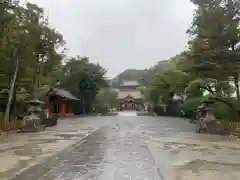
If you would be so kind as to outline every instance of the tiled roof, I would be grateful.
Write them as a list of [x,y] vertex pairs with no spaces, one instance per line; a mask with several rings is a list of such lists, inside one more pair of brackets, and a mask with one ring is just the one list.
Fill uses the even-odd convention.
[[72,100],[79,100],[79,99],[72,95],[69,91],[62,89],[57,88],[53,88],[49,91],[51,92],[55,93],[54,94],[59,96],[62,97]]
[[142,96],[140,91],[119,91],[118,94],[118,99],[123,99],[127,97],[128,96],[130,96],[134,98],[135,99],[141,99],[142,97]]
[[138,81],[123,81],[123,83],[119,86],[139,86],[140,84],[139,85]]

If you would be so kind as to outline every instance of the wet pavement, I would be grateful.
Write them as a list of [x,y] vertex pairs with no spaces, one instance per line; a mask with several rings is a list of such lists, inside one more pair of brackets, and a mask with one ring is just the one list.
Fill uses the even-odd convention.
[[104,125],[104,120],[96,122],[94,118],[82,118],[80,119],[72,119],[60,120],[57,126],[55,127],[48,128],[44,131],[37,133],[14,133],[6,135],[0,136],[0,158],[2,163],[0,163],[0,180],[6,180],[15,175],[25,170],[34,165],[42,162],[47,158],[52,156],[58,152],[65,149],[65,148],[69,147],[85,138],[90,134],[96,130],[101,126]]
[[[5,150],[0,151],[1,159],[6,152],[8,159],[17,154],[19,163],[11,168],[3,168],[0,165],[0,178],[5,178],[11,173],[18,171],[23,167],[30,167],[22,164],[26,163],[29,165],[39,159],[38,164],[23,172],[13,180],[65,180],[69,179],[78,180],[163,180],[198,180],[202,179],[209,180],[235,180],[240,179],[240,141],[233,137],[202,134],[196,134],[194,125],[190,124],[186,121],[177,118],[157,117],[141,117],[121,115],[114,117],[96,117],[64,120],[60,122],[58,126],[40,134],[20,135],[25,137],[18,141],[20,147],[6,148],[10,145],[6,145]],[[11,135],[2,140],[2,144],[7,143],[9,139],[15,139],[17,135]],[[46,147],[45,154],[42,150]],[[36,148],[40,143],[41,147]],[[24,143],[21,142],[25,139]]]
[[137,112],[135,111],[120,111],[122,112],[118,112],[118,116],[127,116],[128,117],[137,116]]

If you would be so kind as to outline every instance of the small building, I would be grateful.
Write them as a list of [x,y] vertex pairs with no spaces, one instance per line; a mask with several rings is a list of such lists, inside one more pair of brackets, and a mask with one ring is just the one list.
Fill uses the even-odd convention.
[[48,99],[48,116],[56,115],[56,114],[60,117],[68,117],[74,115],[72,111],[72,105],[73,101],[79,101],[79,99],[73,96],[70,92],[63,89],[57,88],[53,88],[47,93]]
[[117,106],[118,109],[121,110],[142,110],[144,107],[143,98],[139,88],[140,86],[140,84],[136,81],[124,81],[120,86],[119,88],[117,100],[118,101]]

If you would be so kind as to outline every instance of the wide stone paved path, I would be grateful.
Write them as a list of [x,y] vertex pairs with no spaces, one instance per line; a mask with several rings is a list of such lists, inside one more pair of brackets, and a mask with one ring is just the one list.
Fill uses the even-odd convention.
[[[103,117],[87,118],[83,120],[85,127],[93,127],[88,136],[84,136],[84,138],[76,138],[74,143],[43,161],[40,164],[33,166],[11,180],[110,180],[203,180],[235,180],[240,179],[240,143],[237,139],[232,137],[201,134],[195,134],[193,125],[181,119],[176,118],[156,117],[117,116],[115,117]],[[68,123],[75,123],[75,128],[71,131],[76,131],[77,123],[81,125],[81,119],[71,119]]]

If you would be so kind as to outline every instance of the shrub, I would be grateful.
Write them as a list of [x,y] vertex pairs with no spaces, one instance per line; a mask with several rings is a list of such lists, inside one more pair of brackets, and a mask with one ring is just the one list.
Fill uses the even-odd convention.
[[165,116],[166,114],[164,110],[164,107],[159,105],[157,105],[153,107],[153,111],[159,116]]
[[179,102],[177,101],[173,101],[169,103],[166,109],[166,114],[167,116],[180,117],[181,115],[181,107]]
[[239,112],[238,106],[239,108],[239,102],[237,100],[233,99],[227,99],[227,103],[228,102],[233,105],[234,108],[232,108],[228,105],[224,103],[220,102],[215,103],[214,106],[214,112],[217,119],[231,120],[232,121],[237,120],[239,119],[239,115],[238,110]]
[[200,103],[202,99],[203,98],[190,98],[192,99],[188,99],[185,101],[184,102],[181,106],[182,111],[184,112],[186,118],[187,117],[193,119],[195,119],[196,115],[196,110]]
[[[217,119],[232,120],[234,120],[239,119],[239,115],[237,111],[237,107],[239,107],[239,103],[234,99],[223,99],[233,105],[234,108],[232,108],[228,105],[226,103],[220,102],[215,102],[213,106],[214,113]],[[206,98],[203,97],[201,98],[194,98],[188,99],[183,103],[181,107],[184,112],[186,117],[194,119],[196,116],[196,110],[202,100]]]
[[104,105],[105,104],[102,105],[98,104],[100,105],[96,105],[95,108],[95,112],[98,113],[108,113],[109,109],[108,106]]

